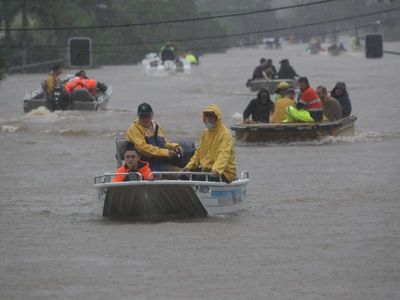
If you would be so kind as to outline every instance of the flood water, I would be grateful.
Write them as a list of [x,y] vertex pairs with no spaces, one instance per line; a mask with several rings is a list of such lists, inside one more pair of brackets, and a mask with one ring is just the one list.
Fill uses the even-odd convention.
[[[386,55],[381,59],[366,59],[362,52],[335,57],[322,54],[310,56],[305,54],[306,45],[285,45],[282,50],[266,50],[262,48],[236,48],[223,53],[202,56],[190,75],[148,76],[140,66],[110,66],[86,71],[89,76],[112,85],[113,91],[108,110],[99,112],[67,111],[51,113],[41,110],[24,115],[21,99],[27,90],[36,89],[47,74],[11,75],[2,82],[0,88],[0,187],[0,299],[364,299],[400,299],[400,158],[400,137],[399,56]],[[307,143],[251,145],[236,145],[238,170],[249,170],[251,177],[244,210],[237,215],[192,220],[145,223],[106,220],[102,218],[93,186],[93,177],[115,169],[115,137],[122,135],[135,117],[137,105],[144,101],[150,103],[155,111],[155,118],[163,127],[169,140],[184,138],[197,140],[203,129],[201,110],[213,102],[221,107],[224,122],[229,126],[240,120],[240,115],[254,94],[245,87],[245,82],[261,57],[272,58],[277,67],[279,59],[288,58],[298,73],[308,77],[312,86],[324,85],[331,89],[337,81],[346,81],[357,119],[355,136]],[[385,43],[385,50],[400,51],[400,43]]]

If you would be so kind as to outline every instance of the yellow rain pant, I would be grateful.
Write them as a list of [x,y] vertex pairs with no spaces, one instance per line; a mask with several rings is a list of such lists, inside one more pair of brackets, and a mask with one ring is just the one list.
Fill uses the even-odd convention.
[[292,106],[288,106],[287,108],[286,106],[286,118],[283,122],[287,123],[294,122],[315,122],[313,118],[311,116],[309,112],[303,109],[298,109]]

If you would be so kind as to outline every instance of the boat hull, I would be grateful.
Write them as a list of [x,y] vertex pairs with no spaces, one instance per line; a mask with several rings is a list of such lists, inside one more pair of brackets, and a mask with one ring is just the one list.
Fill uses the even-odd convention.
[[[67,110],[88,110],[92,111],[101,110],[106,110],[108,103],[112,93],[112,89],[110,85],[107,85],[107,89],[104,93],[100,91],[97,92],[97,96],[91,101],[86,101],[73,100],[72,104],[68,104],[68,106],[62,109]],[[46,98],[43,88],[41,88],[28,92],[22,100],[23,102],[23,109],[25,113],[27,113],[42,106],[46,108],[51,111],[55,110],[55,107],[58,107],[60,105],[55,105],[55,102]]]
[[232,126],[231,129],[234,131],[236,140],[240,142],[249,143],[268,142],[281,143],[299,141],[319,140],[320,139],[327,136],[354,136],[354,124],[357,118],[354,115],[337,121],[309,123],[275,123],[253,124],[240,124]]
[[283,81],[287,82],[289,85],[289,87],[295,89],[296,87],[296,80],[292,79],[275,79],[271,80],[261,79],[252,79],[254,80],[249,80],[246,85],[250,88],[251,91],[258,91],[262,88],[267,89],[271,95],[276,91],[280,82]]
[[211,216],[233,213],[242,210],[245,199],[247,186],[249,179],[239,179],[229,184],[222,182],[199,181],[185,180],[166,180],[114,182],[94,184],[98,194],[98,199],[102,209],[103,216],[109,218],[131,218],[144,220],[165,219],[187,218]]

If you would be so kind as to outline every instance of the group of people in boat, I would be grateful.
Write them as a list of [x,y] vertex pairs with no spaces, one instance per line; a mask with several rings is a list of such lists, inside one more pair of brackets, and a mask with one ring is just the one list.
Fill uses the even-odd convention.
[[299,76],[294,69],[290,64],[289,60],[287,58],[283,59],[278,63],[280,63],[280,67],[278,71],[274,65],[272,59],[260,58],[260,64],[254,69],[253,74],[251,80],[258,79],[264,79],[268,80],[279,79],[293,79]]
[[199,63],[199,58],[195,54],[190,51],[185,52],[180,56],[176,54],[176,50],[171,42],[167,42],[166,44],[162,46],[159,52],[159,56],[161,59],[161,64],[164,64],[165,61],[173,61],[176,63],[181,63],[180,59],[184,59],[193,65],[198,65]]
[[68,107],[72,104],[74,98],[74,94],[83,91],[87,91],[86,97],[86,101],[93,101],[97,95],[97,91],[105,92],[107,90],[107,86],[103,83],[96,80],[88,77],[85,71],[83,70],[78,71],[72,78],[67,78],[64,82],[61,80],[62,68],[58,65],[54,65],[49,73],[48,77],[45,81],[44,87],[44,91],[46,94],[46,98],[50,101],[55,101],[54,97],[56,89],[60,90],[59,100],[58,101],[60,106],[59,109],[64,109]]
[[143,179],[148,180],[152,179],[151,171],[185,171],[208,172],[212,174],[209,180],[216,181],[232,182],[236,177],[236,163],[233,137],[230,130],[223,124],[221,111],[218,106],[214,104],[208,105],[203,111],[203,121],[205,128],[200,138],[200,143],[187,163],[182,167],[179,162],[185,153],[182,145],[167,141],[163,128],[153,119],[154,113],[151,104],[143,103],[138,106],[137,113],[137,118],[129,127],[126,132],[125,137],[128,143],[124,156],[125,164],[116,170],[116,173],[124,175],[118,175],[113,178],[114,182],[130,180],[129,173],[140,173]]
[[260,89],[256,97],[249,102],[243,113],[243,123],[277,123],[300,122],[319,122],[324,120],[335,121],[350,116],[352,108],[345,82],[337,82],[331,91],[329,97],[327,87],[320,85],[315,91],[310,85],[307,77],[301,77],[296,81],[300,92],[296,100],[296,90],[290,88],[288,83],[284,81],[280,82],[274,95],[272,97],[267,89]]

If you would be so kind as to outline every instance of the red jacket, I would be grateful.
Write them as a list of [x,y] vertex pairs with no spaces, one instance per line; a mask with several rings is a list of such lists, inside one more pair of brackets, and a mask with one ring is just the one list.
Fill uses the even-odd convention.
[[[149,166],[149,163],[145,161],[139,161],[138,164],[138,170],[135,171],[139,172],[142,176],[144,180],[148,180],[153,179],[153,177],[151,173],[152,172]],[[129,170],[126,164],[116,170],[116,173],[127,173],[136,172],[134,171]],[[128,181],[126,180],[125,180],[127,175],[117,175],[113,178],[112,182],[119,182]]]
[[322,111],[322,103],[319,97],[314,90],[310,87],[309,87],[304,91],[303,91],[300,97],[299,102],[305,106],[304,109],[308,111]]

